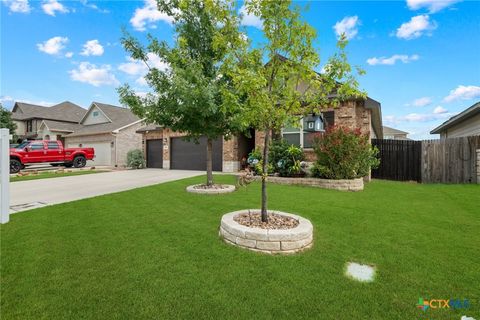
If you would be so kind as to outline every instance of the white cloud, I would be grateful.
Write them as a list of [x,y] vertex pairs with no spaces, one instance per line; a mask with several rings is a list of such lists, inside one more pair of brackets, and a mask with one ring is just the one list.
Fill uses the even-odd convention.
[[67,37],[64,37],[56,36],[42,43],[37,44],[37,48],[41,51],[48,54],[52,55],[56,55],[60,54],[63,49],[64,49],[66,44],[69,40]]
[[480,97],[480,86],[472,86],[474,85],[466,86],[460,85],[455,89],[451,90],[448,96],[443,99],[444,102],[450,102],[458,100],[468,100]]
[[419,15],[411,18],[411,20],[402,24],[396,31],[396,36],[399,38],[408,40],[417,38],[421,36],[425,33],[428,35],[432,31],[437,28],[436,22],[430,21],[430,17],[427,15]]
[[73,57],[74,53],[72,52],[67,52],[65,55],[66,58],[70,58]]
[[100,56],[104,53],[104,49],[102,45],[100,44],[98,40],[89,40],[83,45],[83,49],[81,53],[79,54],[86,56]]
[[145,0],[143,8],[137,8],[133,16],[130,20],[130,22],[135,29],[139,31],[145,31],[147,27],[155,28],[154,23],[158,21],[163,21],[169,24],[173,23],[174,18],[170,16],[165,13],[158,10],[156,0]]
[[95,65],[88,62],[81,62],[77,69],[69,71],[70,76],[72,80],[87,83],[97,87],[103,85],[119,85],[119,82],[116,78],[111,72],[111,68],[110,65],[105,65],[98,67]]
[[[127,57],[128,62],[119,65],[118,69],[129,75],[134,76],[140,76],[136,79],[136,83],[143,86],[147,86],[147,83],[144,77],[148,72],[148,68],[146,64],[142,61],[136,60],[130,57]],[[160,57],[155,54],[151,52],[147,54],[148,61],[147,59],[148,66],[151,68],[156,68],[160,70],[160,71],[164,71],[168,69],[168,64],[162,61]]]
[[432,103],[432,99],[429,97],[423,97],[416,99],[411,102],[413,103],[409,103],[405,105],[407,106],[422,107],[423,107],[428,105]]
[[68,13],[69,11],[65,6],[56,0],[48,0],[42,4],[42,8],[45,13],[52,16],[55,16],[57,11],[61,13]]
[[407,6],[412,10],[417,10],[422,8],[426,8],[430,13],[434,13],[439,11],[455,3],[459,2],[459,0],[407,0]]
[[23,13],[29,13],[31,10],[28,0],[2,0],[3,3],[9,8],[10,12]]
[[260,17],[253,15],[255,14],[249,13],[247,11],[245,5],[244,5],[240,8],[239,12],[242,18],[241,21],[241,25],[247,26],[251,26],[259,29],[263,29],[263,23]]
[[410,113],[406,115],[402,116],[398,116],[388,115],[383,118],[386,124],[394,125],[398,125],[399,123],[412,122],[420,122],[420,123],[445,119],[449,118],[455,114],[449,112],[441,107],[437,107],[430,113]]
[[88,3],[88,0],[80,0],[81,3],[86,7],[92,9],[101,13],[109,13],[110,11],[106,9],[102,9],[97,6],[96,4]]
[[449,111],[441,106],[437,106],[433,111],[434,114],[441,114],[446,113]]
[[367,63],[372,66],[379,65],[393,65],[398,61],[400,61],[404,63],[408,63],[412,61],[415,61],[419,59],[419,56],[416,54],[408,56],[409,55],[402,55],[396,54],[388,58],[386,57],[381,57],[379,58],[375,57],[367,59]]
[[348,16],[339,21],[334,25],[333,29],[334,29],[337,36],[342,36],[340,35],[345,34],[346,38],[349,39],[353,39],[358,33],[358,27],[361,23],[361,22],[358,18],[358,16],[354,16],[348,17]]

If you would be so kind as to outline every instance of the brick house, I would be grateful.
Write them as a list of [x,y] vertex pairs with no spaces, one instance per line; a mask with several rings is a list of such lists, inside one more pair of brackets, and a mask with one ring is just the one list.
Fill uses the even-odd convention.
[[[300,120],[299,128],[284,128],[281,133],[284,139],[303,148],[309,161],[314,161],[314,155],[309,138],[316,132],[322,131],[329,125],[339,125],[354,129],[359,128],[361,132],[367,134],[372,138],[383,138],[383,134],[380,103],[370,98],[346,101],[336,108],[329,109],[319,115],[311,115]],[[142,144],[148,167],[171,169],[206,170],[206,139],[200,139],[199,144],[184,140],[184,134],[154,125],[146,125],[136,131],[142,136]],[[263,133],[251,130],[250,137],[242,135],[219,139],[213,143],[213,171],[235,172],[241,169],[242,159],[245,159],[250,151],[255,148],[263,145]]]

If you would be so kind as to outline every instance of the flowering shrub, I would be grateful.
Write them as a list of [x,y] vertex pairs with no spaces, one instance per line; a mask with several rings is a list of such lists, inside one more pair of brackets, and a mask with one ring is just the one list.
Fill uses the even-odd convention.
[[274,172],[278,172],[280,176],[295,176],[303,174],[301,164],[304,159],[304,154],[302,149],[294,145],[290,145],[284,140],[277,140],[279,141],[274,141],[270,147],[269,157],[269,161],[273,168]]
[[322,178],[333,179],[350,179],[362,177],[368,175],[370,168],[377,168],[380,163],[377,157],[379,150],[375,147],[371,146],[368,135],[362,134],[359,129],[353,130],[336,126],[328,128],[325,133],[317,135],[313,140],[314,148],[317,158],[317,160],[311,170],[313,176]]

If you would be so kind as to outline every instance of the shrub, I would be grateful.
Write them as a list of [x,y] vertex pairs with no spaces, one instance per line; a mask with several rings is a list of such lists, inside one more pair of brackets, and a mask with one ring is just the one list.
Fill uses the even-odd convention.
[[[262,174],[263,158],[262,153],[260,148],[257,147],[257,148],[251,151],[248,157],[247,162],[249,166],[256,174]],[[273,166],[269,163],[267,167],[268,172],[269,174],[274,172],[274,170]]]
[[302,149],[294,145],[288,144],[284,139],[280,140],[274,141],[270,147],[269,157],[269,161],[273,168],[274,172],[278,172],[280,176],[293,176],[301,174],[302,172],[301,162],[304,160],[304,154]]
[[127,156],[127,167],[132,167],[130,168],[138,169],[145,168],[146,164],[143,153],[140,149],[135,149],[133,150],[128,151]]
[[371,146],[368,135],[362,134],[359,129],[352,130],[336,126],[334,126],[327,129],[325,133],[315,136],[314,141],[314,150],[317,156],[317,160],[311,170],[313,176],[330,179],[350,179],[362,177],[368,175],[370,168],[377,168],[380,162],[377,157],[378,153],[378,149]]

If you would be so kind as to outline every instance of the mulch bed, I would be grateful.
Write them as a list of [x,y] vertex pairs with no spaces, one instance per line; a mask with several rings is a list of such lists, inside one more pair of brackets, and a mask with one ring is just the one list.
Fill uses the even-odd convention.
[[213,190],[217,190],[226,189],[230,186],[228,185],[216,184],[209,186],[205,184],[202,184],[194,186],[194,189]]
[[261,221],[261,213],[242,213],[234,216],[234,221],[242,225],[249,227],[255,227],[265,229],[289,229],[294,228],[299,225],[299,221],[291,217],[276,214],[268,213],[268,222],[266,223]]

